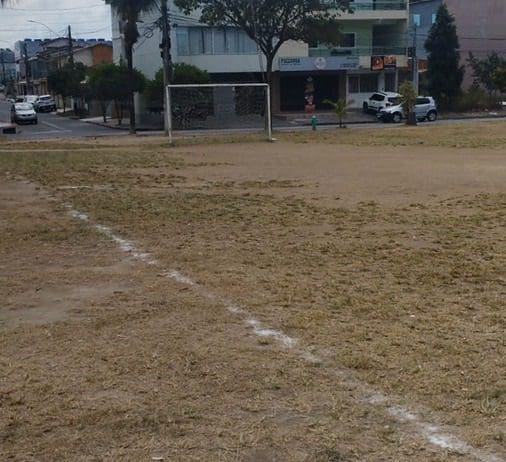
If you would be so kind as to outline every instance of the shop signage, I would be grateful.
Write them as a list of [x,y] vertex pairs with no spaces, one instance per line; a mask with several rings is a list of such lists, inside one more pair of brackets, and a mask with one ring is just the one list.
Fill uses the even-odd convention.
[[397,67],[396,58],[395,56],[371,56],[371,71],[380,71],[386,69],[394,69]]
[[359,68],[359,56],[330,56],[328,57],[281,57],[278,62],[280,71],[284,72],[295,71],[321,71],[325,70],[329,71],[336,70],[351,70]]

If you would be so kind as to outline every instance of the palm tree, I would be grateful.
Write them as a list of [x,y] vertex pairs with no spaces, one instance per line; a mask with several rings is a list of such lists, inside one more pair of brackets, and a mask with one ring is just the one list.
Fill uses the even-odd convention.
[[[127,66],[131,76],[133,74],[133,48],[140,36],[137,26],[141,13],[153,10],[158,4],[158,0],[105,0],[118,14],[125,24],[124,31],[125,55],[126,53]],[[135,111],[134,104],[134,96],[132,92],[129,99],[130,134],[136,133]],[[7,0],[0,0],[2,2]]]
[[328,99],[326,99],[322,102],[329,105],[331,105],[335,113],[338,118],[339,124],[339,128],[343,128],[343,120],[347,113],[348,108],[354,101],[346,101],[346,99],[338,99],[337,101],[333,101]]

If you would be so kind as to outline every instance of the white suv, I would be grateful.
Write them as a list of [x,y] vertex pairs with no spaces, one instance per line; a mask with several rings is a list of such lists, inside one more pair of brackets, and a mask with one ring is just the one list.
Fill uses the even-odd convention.
[[[438,119],[438,113],[436,103],[432,97],[420,96],[416,98],[415,108],[416,117],[418,121],[428,120],[432,122]],[[400,105],[391,106],[380,111],[377,114],[378,119],[385,121],[392,121],[398,124],[405,116],[401,105]]]
[[365,113],[372,112],[378,112],[383,109],[387,107],[398,105],[400,102],[400,96],[398,93],[390,92],[385,92],[379,91],[372,94],[370,98],[363,103],[363,110]]

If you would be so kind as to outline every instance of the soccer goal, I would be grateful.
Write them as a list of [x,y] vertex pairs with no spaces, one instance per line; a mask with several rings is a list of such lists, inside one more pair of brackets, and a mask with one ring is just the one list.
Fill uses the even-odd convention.
[[264,83],[237,83],[233,84],[171,84],[166,87],[167,110],[165,114],[169,137],[171,144],[176,133],[187,134],[234,133],[264,131],[268,139],[272,140],[270,93],[269,85]]

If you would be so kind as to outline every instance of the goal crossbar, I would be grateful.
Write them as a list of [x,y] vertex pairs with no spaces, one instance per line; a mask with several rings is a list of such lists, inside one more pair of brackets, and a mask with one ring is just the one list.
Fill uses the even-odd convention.
[[226,88],[249,87],[261,87],[265,88],[266,120],[266,127],[268,138],[272,142],[272,129],[271,106],[270,86],[266,83],[219,83],[215,84],[167,84],[165,90],[165,107],[167,108],[165,111],[165,126],[171,145],[173,142],[174,132],[172,112],[173,106],[173,99],[171,93],[171,89],[200,88]]

